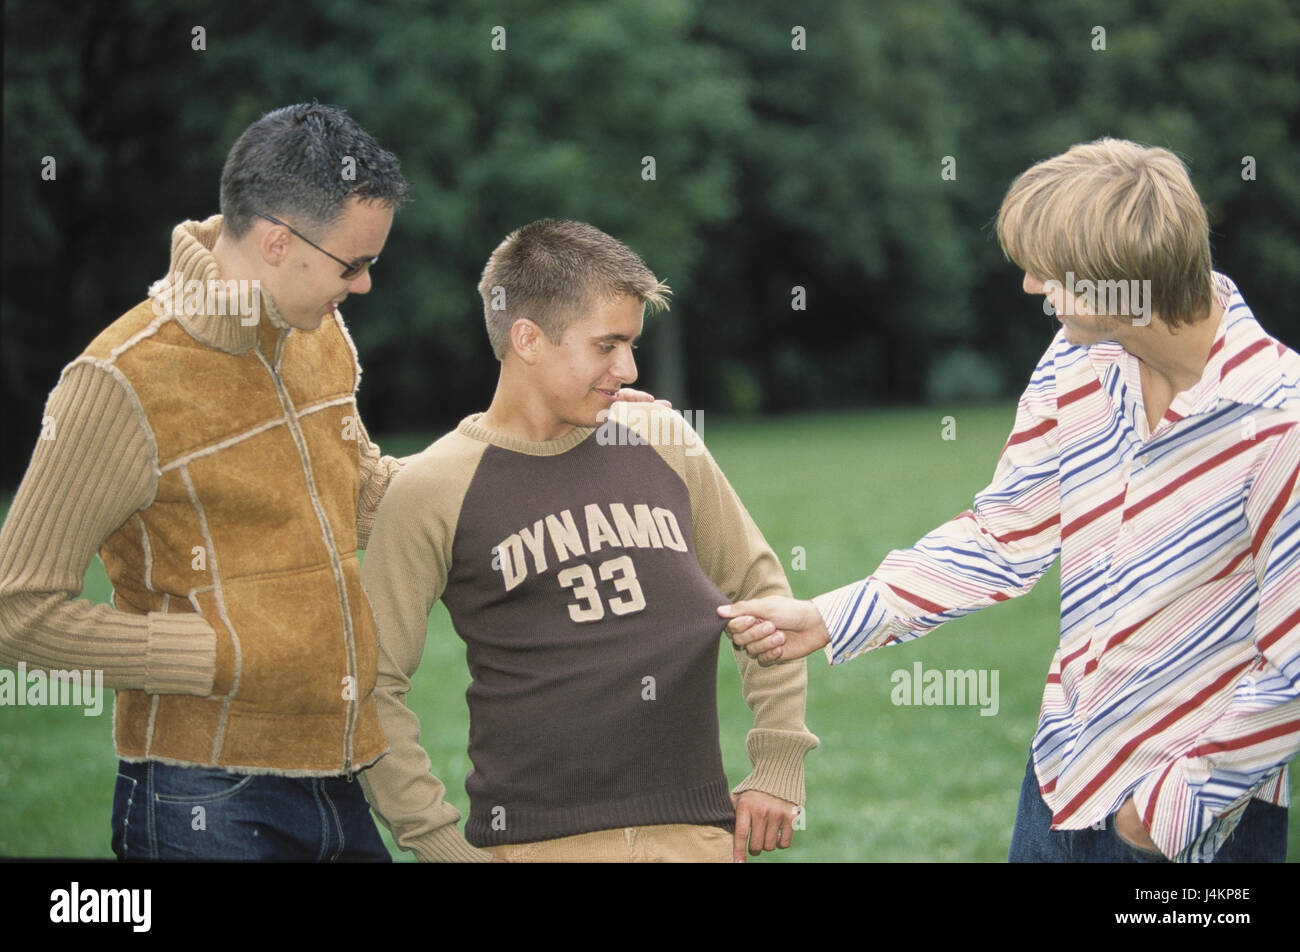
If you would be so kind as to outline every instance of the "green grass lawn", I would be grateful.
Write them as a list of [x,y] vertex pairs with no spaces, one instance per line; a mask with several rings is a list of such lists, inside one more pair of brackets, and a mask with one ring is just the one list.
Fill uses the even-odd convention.
[[[808,756],[806,824],[791,851],[771,857],[777,861],[1004,861],[1045,675],[1058,637],[1058,579],[1055,568],[1030,595],[951,623],[920,641],[871,653],[833,671],[819,655],[811,659],[807,723],[822,744]],[[707,416],[702,435],[786,567],[796,595],[806,597],[858,579],[872,570],[890,549],[908,546],[930,529],[968,506],[972,495],[986,484],[1012,421],[1012,406],[932,408],[723,422]],[[0,856],[109,856],[109,816],[115,768],[108,704],[102,717],[86,718],[79,709],[0,707]],[[428,647],[408,700],[419,715],[434,771],[447,783],[451,802],[467,814],[463,780],[468,771],[465,652],[440,605],[431,617]],[[984,669],[999,672],[999,707],[996,716],[981,716],[978,708],[894,706],[891,674],[919,662],[927,669]],[[727,647],[720,663],[719,699],[724,759],[733,783],[749,772],[744,743],[751,721],[740,697],[738,678]],[[110,590],[97,559],[87,574],[86,595],[105,602]],[[421,448],[427,440],[394,438],[381,442],[387,452],[402,455]],[[956,417],[956,440],[941,439],[944,415]],[[1289,855],[1300,859],[1300,830],[1292,823]]]

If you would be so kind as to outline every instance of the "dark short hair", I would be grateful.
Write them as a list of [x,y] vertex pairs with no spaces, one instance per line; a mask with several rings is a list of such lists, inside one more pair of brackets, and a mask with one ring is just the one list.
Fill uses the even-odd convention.
[[284,218],[299,228],[325,232],[341,218],[348,199],[354,197],[396,208],[406,201],[410,189],[393,154],[383,149],[342,108],[316,103],[302,103],[269,111],[245,130],[231,148],[222,173],[220,203],[224,226],[235,239],[245,235],[257,212]]

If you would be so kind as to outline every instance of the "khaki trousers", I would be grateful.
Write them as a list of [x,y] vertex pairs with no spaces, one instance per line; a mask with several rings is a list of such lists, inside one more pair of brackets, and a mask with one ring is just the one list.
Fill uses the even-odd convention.
[[668,824],[603,830],[538,842],[485,847],[496,857],[511,862],[575,862],[598,863],[655,862],[731,862],[733,835],[720,827],[688,824]]

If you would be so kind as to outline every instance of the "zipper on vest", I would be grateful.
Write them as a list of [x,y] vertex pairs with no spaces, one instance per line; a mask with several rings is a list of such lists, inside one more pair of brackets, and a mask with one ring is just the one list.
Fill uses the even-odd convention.
[[278,369],[280,355],[285,340],[283,335],[277,350],[276,364],[273,368],[259,351],[255,351],[269,372],[285,413],[286,424],[298,452],[308,486],[312,505],[328,552],[337,590],[343,623],[348,675],[353,686],[352,698],[346,701],[347,713],[343,743],[343,768],[350,781],[352,773],[352,747],[359,702],[356,697],[358,676],[352,615],[342,571],[341,559],[327,519],[320,504],[313,471],[307,451],[305,438],[300,428],[296,409],[283,385]]

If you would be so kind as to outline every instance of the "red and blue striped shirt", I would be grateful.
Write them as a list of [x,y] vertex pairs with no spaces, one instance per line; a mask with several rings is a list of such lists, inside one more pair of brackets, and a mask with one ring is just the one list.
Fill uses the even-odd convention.
[[1216,274],[1216,288],[1226,308],[1200,382],[1177,396],[1152,432],[1144,410],[1138,359],[1113,342],[1074,347],[1059,333],[1035,369],[993,479],[969,509],[906,550],[892,552],[870,578],[815,598],[832,638],[826,654],[837,665],[868,649],[917,638],[943,622],[1027,591],[1061,557],[1061,636],[1047,680],[1032,752],[1039,784],[1056,829],[1082,829],[1106,819],[1131,796],[1160,850],[1177,860],[1210,861],[1253,797],[1288,806],[1286,766],[1300,744],[1300,356],[1264,333],[1233,283]]

